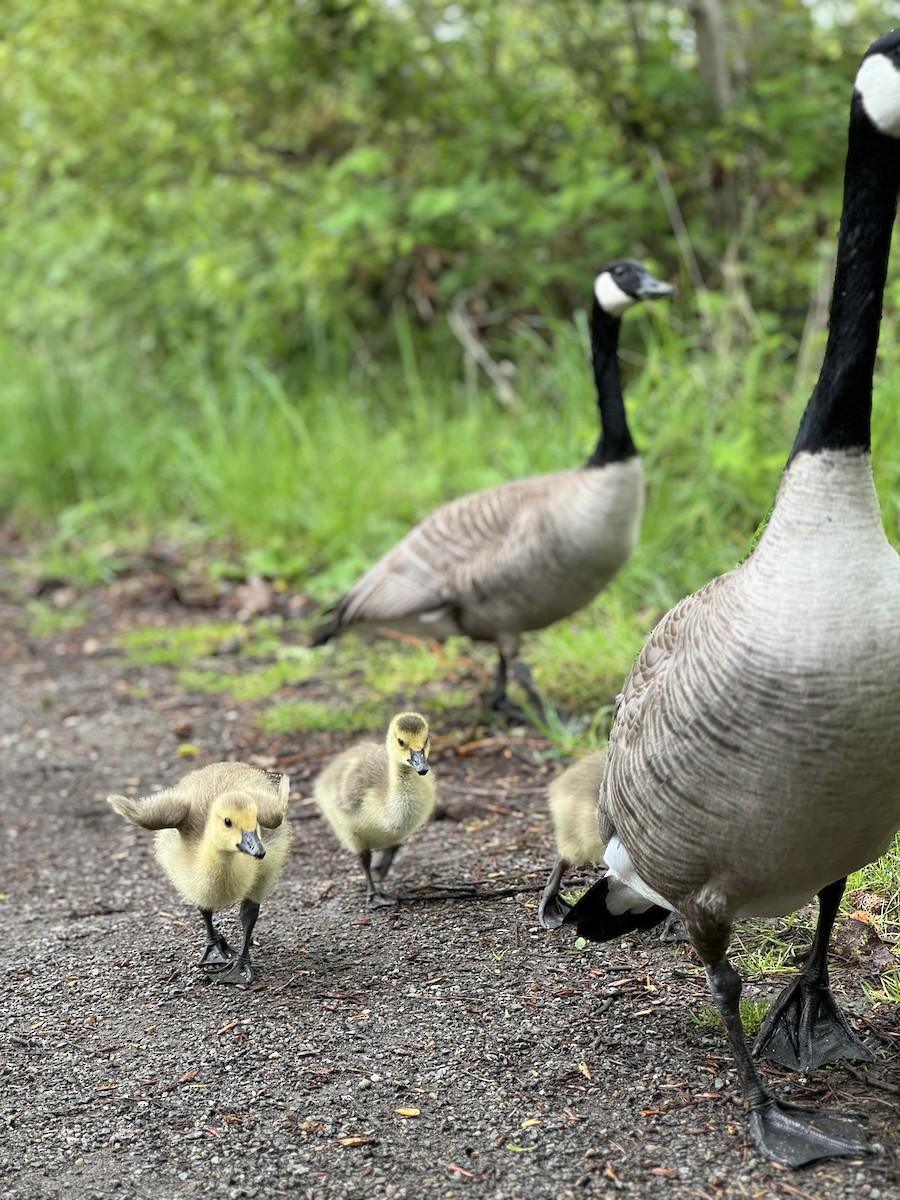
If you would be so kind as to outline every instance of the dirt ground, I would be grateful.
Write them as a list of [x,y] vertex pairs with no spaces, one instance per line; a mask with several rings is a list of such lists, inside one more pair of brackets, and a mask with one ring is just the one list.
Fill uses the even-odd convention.
[[[115,636],[125,626],[198,619],[166,598],[131,590],[127,603],[111,589],[92,594],[85,626],[40,640],[26,634],[18,584],[0,572],[0,823],[4,852],[0,896],[5,952],[0,995],[0,1105],[5,1131],[0,1147],[1,1192],[11,1200],[255,1197],[534,1200],[621,1194],[637,1198],[896,1197],[900,1192],[900,1010],[868,1000],[861,980],[878,978],[872,946],[844,921],[834,970],[843,1005],[878,1056],[873,1064],[834,1066],[804,1079],[767,1067],[764,1076],[778,1094],[857,1116],[875,1151],[869,1160],[825,1162],[797,1173],[775,1168],[748,1149],[735,1075],[722,1033],[691,1021],[708,1003],[704,981],[687,946],[662,946],[651,932],[611,946],[577,947],[571,933],[547,934],[536,925],[537,896],[553,858],[543,790],[556,767],[539,760],[540,739],[496,730],[466,733],[467,711],[437,738],[433,760],[441,791],[439,816],[400,853],[388,883],[402,901],[394,910],[367,913],[359,866],[335,842],[309,802],[312,779],[330,754],[353,739],[319,734],[264,737],[255,730],[255,708],[230,697],[184,693],[168,669],[127,666]],[[202,922],[175,893],[151,856],[151,835],[127,825],[104,804],[109,791],[150,792],[209,762],[232,758],[291,773],[294,846],[283,880],[260,914],[254,958],[258,979],[249,989],[212,986],[195,965],[202,947]],[[779,982],[755,981],[746,994],[773,998]],[[187,740],[198,749],[192,760],[180,755]]]

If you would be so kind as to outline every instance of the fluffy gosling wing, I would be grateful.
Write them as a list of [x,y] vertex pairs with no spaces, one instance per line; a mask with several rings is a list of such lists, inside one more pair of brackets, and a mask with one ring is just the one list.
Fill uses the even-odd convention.
[[192,809],[192,796],[179,785],[152,795],[138,798],[111,793],[107,798],[107,803],[120,815],[133,824],[149,830],[172,829],[184,827],[190,820]]
[[347,817],[353,817],[361,808],[367,795],[373,790],[385,790],[388,784],[389,772],[389,760],[383,744],[364,742],[351,747],[339,754],[329,762],[317,778],[314,785],[314,796],[323,811],[332,811]]
[[282,774],[278,785],[261,769],[243,763],[230,761],[211,764],[190,773],[182,779],[178,787],[190,796],[192,809],[204,816],[216,798],[229,793],[241,793],[253,802],[257,809],[259,825],[268,828],[276,828],[284,819],[290,787],[288,777]]
[[252,789],[248,789],[256,804],[259,824],[264,828],[274,829],[281,825],[285,818],[290,791],[290,780],[288,774],[281,774],[277,785],[266,776]]

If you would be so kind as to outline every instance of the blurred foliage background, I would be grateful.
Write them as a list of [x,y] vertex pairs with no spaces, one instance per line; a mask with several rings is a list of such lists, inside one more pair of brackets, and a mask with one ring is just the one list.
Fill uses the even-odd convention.
[[[3,327],[23,342],[65,337],[80,352],[123,341],[149,364],[191,342],[213,357],[241,348],[270,362],[296,366],[320,337],[379,342],[387,314],[399,306],[426,324],[463,289],[476,288],[488,304],[566,313],[584,299],[586,274],[612,255],[649,254],[667,272],[681,266],[666,197],[670,187],[697,259],[693,280],[718,289],[729,266],[746,286],[756,309],[774,313],[798,333],[819,265],[819,241],[834,231],[849,86],[863,49],[900,11],[900,5],[809,0],[732,0],[728,3],[580,0],[435,3],[431,0],[109,0],[6,0],[0,35]],[[722,29],[703,43],[711,12]]]
[[[610,257],[639,256],[682,287],[679,305],[628,320],[624,336],[633,418],[666,501],[645,528],[672,560],[662,593],[672,597],[738,555],[767,506],[821,347],[837,221],[850,87],[862,51],[900,15],[900,5],[854,0],[497,0],[489,6],[473,0],[6,0],[0,18],[0,440],[0,515],[66,544],[95,545],[97,573],[115,569],[109,545],[186,522],[263,569],[316,579],[319,592],[334,593],[428,507],[466,489],[584,459],[595,425],[583,319],[595,270]],[[470,354],[474,341],[497,369],[489,380]],[[521,403],[497,404],[504,376]]]

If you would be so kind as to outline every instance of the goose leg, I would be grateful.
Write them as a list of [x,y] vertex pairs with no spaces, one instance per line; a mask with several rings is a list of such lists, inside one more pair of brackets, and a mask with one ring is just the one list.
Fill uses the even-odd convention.
[[400,847],[399,844],[378,851],[372,858],[371,863],[371,871],[373,878],[380,882],[384,880],[390,869],[395,856]]
[[518,650],[518,639],[513,643],[498,648],[498,666],[494,685],[483,697],[483,702],[486,709],[519,724],[530,724],[530,718],[523,709],[507,696],[507,685],[510,671],[522,686],[541,719],[545,717],[544,705],[527,665],[516,657]]
[[713,997],[723,1021],[739,1073],[743,1095],[749,1106],[751,1137],[759,1152],[770,1159],[792,1167],[798,1167],[823,1158],[837,1156],[856,1156],[868,1153],[863,1131],[856,1124],[815,1109],[777,1100],[764,1089],[744,1037],[739,1008],[741,989],[740,976],[723,956],[718,962],[706,965],[706,974]]
[[541,720],[546,721],[546,711],[543,699],[534,681],[530,668],[523,660],[516,658],[512,664],[513,674],[524,690],[530,703]]
[[396,899],[384,895],[378,891],[374,882],[371,867],[371,851],[367,849],[358,854],[366,878],[367,894],[369,908],[390,907],[397,904]]
[[228,966],[220,970],[210,973],[211,980],[218,984],[248,984],[253,981],[254,973],[250,959],[250,947],[252,935],[259,913],[260,905],[246,897],[242,902],[240,912],[243,939],[240,951]]
[[563,875],[570,865],[566,859],[559,857],[555,863],[541,897],[538,909],[538,921],[544,929],[557,929],[562,925],[566,915],[572,908],[559,895],[560,886]]
[[217,931],[213,923],[211,910],[200,909],[206,928],[206,942],[205,951],[199,965],[205,968],[212,968],[216,969],[231,962],[234,957],[234,951],[223,936]]
[[782,1065],[792,1070],[804,1072],[840,1059],[871,1060],[874,1055],[848,1025],[835,1000],[829,984],[827,957],[830,936],[846,882],[843,878],[819,892],[819,914],[814,941],[803,968],[795,980],[783,990],[766,1017],[753,1046],[754,1055]]

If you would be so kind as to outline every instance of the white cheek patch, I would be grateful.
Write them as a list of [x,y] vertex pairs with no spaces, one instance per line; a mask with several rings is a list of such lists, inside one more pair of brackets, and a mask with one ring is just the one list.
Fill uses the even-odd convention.
[[604,271],[596,278],[594,288],[596,298],[601,308],[611,316],[619,317],[629,308],[637,303],[637,299],[624,291],[618,286],[608,271]]
[[891,60],[882,54],[875,54],[863,61],[857,75],[855,86],[861,97],[864,109],[872,122],[881,133],[900,138],[900,73]]

